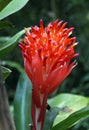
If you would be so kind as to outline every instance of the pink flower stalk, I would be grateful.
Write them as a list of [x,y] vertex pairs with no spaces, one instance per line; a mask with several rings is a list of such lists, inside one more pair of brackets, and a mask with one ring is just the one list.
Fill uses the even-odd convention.
[[32,27],[31,31],[30,32],[27,28],[26,31],[26,35],[23,40],[19,45],[22,50],[22,53],[24,61],[24,65],[26,72],[32,83],[32,115],[33,125],[32,130],[42,130],[43,128],[44,120],[46,111],[47,99],[50,94],[54,92],[54,91],[61,83],[70,73],[72,69],[76,66],[76,61],[72,61],[70,60],[74,58],[79,55],[77,53],[76,55],[74,48],[76,44],[77,46],[76,37],[72,37],[70,36],[74,28],[66,28],[67,23],[63,23],[63,21],[60,21],[60,23],[57,19],[55,22],[51,23],[50,22],[46,28],[44,28],[42,20],[40,20],[40,25],[39,27],[37,26]]

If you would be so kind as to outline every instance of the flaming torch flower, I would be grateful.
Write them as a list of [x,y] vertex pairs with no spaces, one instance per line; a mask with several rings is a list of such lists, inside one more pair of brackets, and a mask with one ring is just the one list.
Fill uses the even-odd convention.
[[26,31],[26,35],[23,40],[19,45],[22,50],[22,53],[24,61],[24,65],[26,72],[28,76],[31,80],[32,84],[32,117],[33,123],[32,130],[41,130],[43,129],[44,119],[46,111],[47,99],[50,94],[54,92],[54,91],[60,84],[70,73],[72,69],[76,66],[76,61],[70,60],[74,58],[79,55],[75,53],[74,48],[76,44],[77,46],[76,37],[72,37],[70,36],[74,28],[66,28],[67,23],[65,23],[62,21],[59,22],[57,19],[54,23],[49,23],[47,27],[45,28],[44,28],[42,20],[40,20],[40,25],[39,27],[37,26],[32,27],[32,28],[30,32],[27,28]]

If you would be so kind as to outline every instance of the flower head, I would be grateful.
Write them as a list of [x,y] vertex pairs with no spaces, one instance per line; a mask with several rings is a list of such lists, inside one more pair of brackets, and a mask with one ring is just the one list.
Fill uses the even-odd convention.
[[[60,84],[70,73],[72,69],[76,66],[76,62],[71,60],[77,56],[79,55],[75,53],[75,49],[74,48],[76,44],[77,46],[76,37],[72,37],[70,36],[74,28],[66,28],[67,23],[63,23],[63,21],[60,21],[60,23],[57,19],[55,22],[51,23],[50,22],[46,28],[44,28],[42,20],[40,20],[40,25],[39,27],[37,26],[32,27],[31,31],[30,32],[27,28],[26,31],[26,36],[24,37],[23,42],[21,42],[19,46],[20,46],[22,50],[22,54],[24,59],[24,66],[27,74],[30,79],[31,79],[33,87],[33,99],[32,99],[36,107],[39,108],[45,106],[47,99],[47,98]],[[42,120],[40,116],[41,111],[40,109],[38,120],[39,122]],[[34,121],[35,127],[37,121]],[[34,109],[35,111],[35,108],[33,104]]]

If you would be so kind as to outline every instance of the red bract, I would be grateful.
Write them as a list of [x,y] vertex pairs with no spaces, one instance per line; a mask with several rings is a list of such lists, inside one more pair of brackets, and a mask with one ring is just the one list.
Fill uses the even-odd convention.
[[74,61],[72,61],[70,60],[74,58],[79,55],[74,52],[74,46],[77,45],[76,38],[77,37],[72,37],[70,36],[74,28],[66,28],[66,24],[68,23],[63,23],[63,21],[60,21],[60,23],[57,19],[55,22],[51,23],[50,22],[46,28],[44,28],[42,20],[40,20],[40,27],[37,26],[33,27],[32,28],[30,32],[27,28],[26,31],[26,35],[23,40],[19,45],[20,46],[22,50],[22,54],[24,59],[24,66],[27,74],[30,79],[31,79],[33,88],[32,91],[32,114],[33,126],[32,130],[42,130],[43,128],[44,119],[46,110],[46,104],[48,96],[52,93],[69,74],[74,67],[76,66],[76,62]]

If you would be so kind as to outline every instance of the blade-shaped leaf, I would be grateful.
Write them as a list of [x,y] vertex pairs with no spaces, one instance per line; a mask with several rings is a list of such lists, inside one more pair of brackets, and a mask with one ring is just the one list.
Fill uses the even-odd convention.
[[20,73],[24,70],[23,69],[22,67],[19,63],[12,61],[2,61],[2,64],[3,66],[8,65],[8,66],[16,68]]
[[20,32],[16,34],[6,42],[2,44],[0,44],[0,58],[4,58],[15,46],[19,38],[23,35],[25,31],[24,30],[20,31]]
[[[9,39],[7,42],[0,44],[0,58],[2,58],[2,59],[14,48],[17,43],[19,39],[25,32],[25,30],[23,30],[19,32]],[[30,29],[32,28],[27,28]]]
[[53,108],[49,108],[51,109],[47,111],[45,119],[44,128],[43,130],[48,130],[52,127],[54,120],[57,115],[59,111],[59,108],[55,107]]
[[10,39],[10,37],[2,36],[0,38],[0,47],[2,42],[2,45],[4,43]]
[[16,12],[25,6],[26,4],[29,0],[13,0],[10,2],[9,3],[0,13],[0,20],[1,20],[10,15]]
[[26,75],[24,71],[21,75],[17,85],[17,88],[15,96],[14,105],[14,116],[16,127],[17,130],[27,130],[31,129],[29,127],[29,123],[31,123],[31,112],[30,114],[31,108],[31,83],[27,76]]
[[4,80],[10,75],[11,71],[11,70],[3,66],[1,66],[2,71],[2,75]]
[[8,3],[12,0],[0,0],[0,12]]
[[56,118],[53,125],[55,126],[57,124],[65,119],[70,115],[75,112],[85,107],[89,104],[89,98],[85,97],[72,94],[59,94],[59,95],[51,99],[49,99],[48,104],[53,107],[59,107],[61,111],[59,111],[59,113]]
[[86,107],[72,114],[66,119],[59,123],[50,130],[66,130],[71,127],[71,126],[82,118],[85,117],[89,116],[89,106]]

